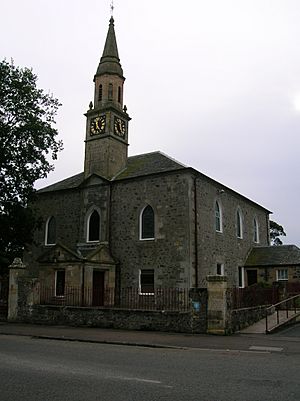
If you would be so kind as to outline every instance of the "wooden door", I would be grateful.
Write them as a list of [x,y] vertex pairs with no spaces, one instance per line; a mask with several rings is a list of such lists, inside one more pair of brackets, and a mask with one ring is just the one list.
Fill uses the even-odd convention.
[[247,285],[249,286],[257,283],[257,270],[247,270]]
[[95,270],[93,272],[93,303],[92,301],[93,306],[103,306],[104,304],[104,272]]

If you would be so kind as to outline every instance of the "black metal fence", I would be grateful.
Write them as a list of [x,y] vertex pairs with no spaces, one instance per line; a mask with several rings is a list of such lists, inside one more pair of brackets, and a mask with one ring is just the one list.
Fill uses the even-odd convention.
[[117,308],[141,310],[147,310],[186,311],[190,309],[189,289],[173,288],[156,288],[153,293],[148,293],[144,294],[140,292],[138,288],[123,288],[116,292],[114,288],[107,288],[101,290],[85,287],[65,287],[64,291],[64,295],[56,296],[55,288],[40,286],[40,305],[47,305],[74,306],[89,307],[94,306],[94,307]]
[[231,301],[231,309],[237,309],[251,307],[262,305],[270,305],[274,304],[278,302],[280,298],[280,292],[278,286],[273,286],[269,288],[266,288],[259,285],[253,285],[248,287],[242,288],[233,288],[228,290]]

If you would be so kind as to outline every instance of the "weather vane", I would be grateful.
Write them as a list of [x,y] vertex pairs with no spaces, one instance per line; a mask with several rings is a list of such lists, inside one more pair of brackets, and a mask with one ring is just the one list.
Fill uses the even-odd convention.
[[111,16],[113,16],[114,6],[114,2],[115,1],[111,0],[110,8],[111,12]]

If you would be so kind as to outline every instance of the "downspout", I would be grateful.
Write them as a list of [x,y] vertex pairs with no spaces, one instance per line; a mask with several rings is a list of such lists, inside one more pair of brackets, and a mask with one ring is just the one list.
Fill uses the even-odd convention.
[[195,253],[194,251],[195,257],[195,288],[198,288],[198,223],[197,204],[197,179],[195,176],[194,181],[194,214],[195,212],[194,221],[194,235]]

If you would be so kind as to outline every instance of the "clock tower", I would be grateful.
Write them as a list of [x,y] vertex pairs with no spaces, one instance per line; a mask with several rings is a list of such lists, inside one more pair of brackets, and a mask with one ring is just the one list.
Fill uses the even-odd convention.
[[86,114],[87,120],[86,128],[85,151],[85,163],[84,167],[85,177],[87,177],[94,173],[96,173],[108,179],[110,179],[126,167],[128,150],[128,124],[130,117],[128,116],[126,106],[123,107],[123,88],[125,80],[119,58],[114,26],[114,20],[112,16],[109,23],[109,27],[103,53],[94,78],[95,89],[94,92],[94,103],[90,102],[90,108]]

